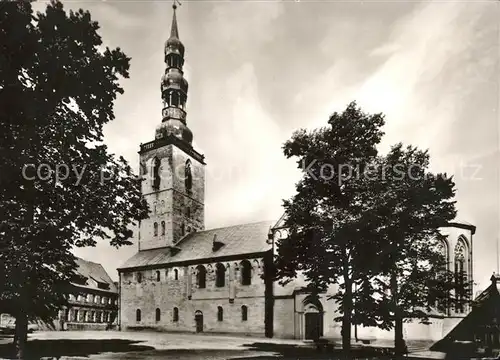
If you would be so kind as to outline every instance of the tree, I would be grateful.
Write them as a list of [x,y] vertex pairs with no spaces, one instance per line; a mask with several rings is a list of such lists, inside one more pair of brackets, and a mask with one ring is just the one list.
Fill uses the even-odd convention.
[[[353,288],[354,283],[360,283],[359,294],[365,294],[371,291],[364,280],[367,268],[363,264],[370,255],[367,243],[372,238],[363,234],[371,196],[366,190],[368,182],[361,176],[368,165],[376,159],[377,153],[376,147],[383,134],[381,130],[384,120],[382,114],[369,115],[362,112],[354,103],[350,103],[343,113],[334,113],[330,118],[327,126],[311,132],[299,130],[283,145],[284,153],[287,158],[296,157],[303,176],[296,186],[297,193],[289,200],[284,201],[285,215],[284,226],[288,228],[288,238],[277,241],[276,277],[285,283],[302,273],[309,282],[309,289],[313,298],[333,284],[338,284],[338,290],[332,297],[340,306],[341,315],[335,321],[342,321],[342,336],[343,350],[349,357],[353,311],[353,298],[358,295]],[[370,308],[366,302],[372,303],[371,297],[360,296],[355,304],[358,315]],[[367,326],[373,325],[372,316],[357,316],[354,320]]]
[[447,262],[439,248],[442,237],[440,228],[447,225],[456,215],[454,196],[455,192],[453,179],[445,174],[436,174],[428,171],[430,158],[428,152],[411,146],[404,148],[402,144],[396,144],[385,157],[379,157],[373,168],[378,175],[372,192],[374,203],[371,215],[372,236],[377,240],[371,243],[379,245],[380,249],[373,249],[374,264],[372,282],[379,296],[378,317],[385,328],[394,326],[396,353],[404,352],[403,321],[418,319],[425,323],[429,323],[429,314],[434,310],[444,313],[452,300],[468,301],[465,297],[459,296],[468,284],[464,284],[458,289],[458,281],[448,269]]
[[125,160],[110,153],[103,141],[103,126],[114,119],[113,103],[118,93],[124,93],[119,83],[120,77],[128,78],[129,60],[119,49],[101,51],[102,40],[97,32],[99,25],[83,10],[66,13],[60,2],[51,2],[44,13],[34,14],[30,2],[0,2],[0,148],[2,159],[0,166],[0,265],[3,271],[0,276],[0,306],[16,318],[15,344],[18,358],[24,358],[28,320],[33,318],[52,319],[61,307],[67,304],[64,291],[74,277],[76,265],[71,251],[74,247],[95,246],[97,239],[106,239],[115,247],[130,244],[131,224],[147,216],[147,206],[140,193],[140,183]]

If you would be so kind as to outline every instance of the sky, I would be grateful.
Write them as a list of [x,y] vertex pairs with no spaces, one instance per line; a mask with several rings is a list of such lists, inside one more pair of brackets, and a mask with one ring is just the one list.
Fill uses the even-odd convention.
[[[282,213],[282,200],[291,197],[300,174],[293,159],[287,160],[282,153],[282,145],[296,129],[324,126],[333,112],[343,110],[353,99],[367,112],[383,112],[386,116],[385,135],[379,149],[384,153],[397,141],[430,150],[432,170],[455,175],[458,218],[478,226],[473,239],[475,290],[488,286],[491,273],[498,270],[498,239],[500,235],[499,147],[500,21],[500,1],[306,1],[183,1],[177,12],[180,37],[186,48],[185,76],[190,84],[187,107],[187,122],[194,135],[194,147],[206,156],[206,179],[205,224],[207,229],[254,221],[278,219]],[[154,140],[155,127],[161,122],[160,80],[164,71],[163,46],[170,33],[172,10],[170,1],[109,1],[65,1],[65,8],[89,10],[93,19],[99,22],[104,45],[113,48],[120,47],[131,59],[130,78],[122,81],[125,92],[115,102],[116,119],[105,128],[105,141],[113,152],[124,157],[137,169],[139,144]],[[77,255],[103,264],[113,278],[117,278],[116,268],[137,251],[136,245],[117,250],[102,242],[95,248],[77,249]]]

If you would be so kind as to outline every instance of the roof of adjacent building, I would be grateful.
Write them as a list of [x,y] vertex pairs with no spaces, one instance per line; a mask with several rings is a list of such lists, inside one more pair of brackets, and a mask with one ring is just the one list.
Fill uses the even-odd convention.
[[[89,279],[105,284],[109,285],[109,289],[98,289],[111,292],[119,292],[117,287],[109,275],[105,270],[101,264],[85,260],[77,257],[75,261],[77,265],[76,273],[88,280]],[[88,288],[97,289],[97,287],[92,286],[88,285],[88,281],[86,286],[78,283],[73,283],[73,285]]]
[[[178,250],[173,252],[171,247],[166,247],[148,250],[141,250],[123,264],[119,269],[123,269],[139,267],[157,266],[172,263],[196,261],[201,261],[208,259],[245,255],[265,252],[271,249],[271,245],[267,243],[269,230],[276,223],[273,221],[264,221],[254,223],[244,224],[190,233],[182,239],[175,245]],[[213,246],[214,239],[223,244],[218,250],[214,251]]]

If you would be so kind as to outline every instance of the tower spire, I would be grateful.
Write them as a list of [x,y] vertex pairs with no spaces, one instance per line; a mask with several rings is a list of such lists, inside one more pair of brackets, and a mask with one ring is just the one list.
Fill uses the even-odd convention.
[[177,4],[180,5],[181,5],[180,1],[178,0],[173,0],[173,6],[172,4],[173,12],[173,16],[171,29],[171,33],[170,37],[173,38],[179,38],[177,21],[176,14]]
[[181,5],[178,0],[173,0],[173,14],[171,32],[169,39],[165,42],[165,57],[166,69],[161,82],[161,87],[163,104],[162,117],[162,123],[156,129],[156,139],[175,137],[191,146],[193,136],[186,124],[186,107],[188,87],[188,83],[183,75],[184,56],[185,48],[179,38],[176,14],[177,5]]

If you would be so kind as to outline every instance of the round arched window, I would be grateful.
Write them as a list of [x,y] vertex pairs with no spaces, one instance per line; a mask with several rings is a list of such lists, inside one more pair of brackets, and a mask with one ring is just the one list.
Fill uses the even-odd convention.
[[187,191],[190,192],[192,188],[192,176],[191,163],[189,159],[186,161],[185,168],[185,186]]

